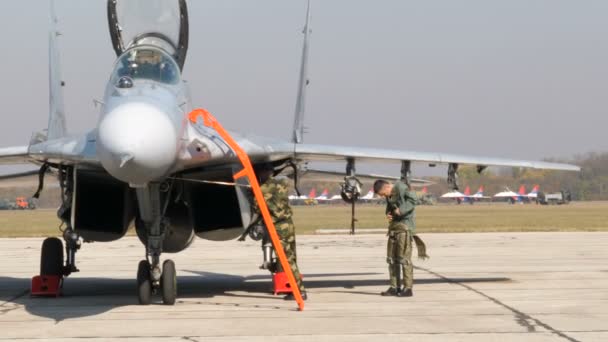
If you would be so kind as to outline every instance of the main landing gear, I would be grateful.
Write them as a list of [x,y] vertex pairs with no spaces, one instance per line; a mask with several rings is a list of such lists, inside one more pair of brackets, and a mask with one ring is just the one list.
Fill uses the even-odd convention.
[[79,235],[72,229],[70,216],[73,192],[73,168],[62,167],[58,169],[61,192],[62,204],[58,210],[57,214],[65,227],[63,231],[63,238],[65,242],[65,257],[64,254],[64,246],[61,239],[54,237],[48,238],[43,241],[41,251],[40,274],[32,278],[31,291],[32,296],[60,296],[64,277],[79,271],[76,265],[76,253],[81,247],[81,240]]

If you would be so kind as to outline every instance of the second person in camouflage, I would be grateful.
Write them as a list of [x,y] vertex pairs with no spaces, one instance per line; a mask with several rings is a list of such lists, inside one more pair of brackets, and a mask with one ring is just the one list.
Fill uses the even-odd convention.
[[[264,164],[255,168],[262,192],[286,256],[300,291],[304,300],[308,298],[297,263],[296,243],[295,226],[292,219],[293,214],[289,203],[288,194],[288,184],[286,180],[274,178],[272,175],[274,171],[271,164]],[[294,300],[293,293],[285,296],[285,300]],[[254,210],[259,213],[259,208],[255,202]],[[279,264],[277,270],[282,271],[280,263]]]

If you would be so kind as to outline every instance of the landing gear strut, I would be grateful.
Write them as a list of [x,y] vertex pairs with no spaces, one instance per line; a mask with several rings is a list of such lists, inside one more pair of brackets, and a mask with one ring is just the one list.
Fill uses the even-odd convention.
[[359,198],[361,194],[361,183],[356,176],[355,161],[352,157],[347,160],[346,173],[346,177],[344,178],[344,182],[341,186],[341,196],[343,200],[347,203],[351,204],[351,235],[355,235],[355,228],[357,220],[355,214],[356,203]]
[[140,218],[145,226],[146,242],[146,260],[140,261],[137,274],[137,287],[139,304],[146,305],[151,304],[152,294],[160,292],[164,304],[171,305],[175,303],[177,295],[177,285],[176,270],[174,262],[168,259],[163,263],[161,271],[160,259],[163,249],[163,242],[168,222],[164,216],[170,196],[171,184],[152,183],[145,187],[136,189],[138,204]]
[[[79,271],[76,265],[76,253],[81,247],[81,241],[80,237],[73,229],[71,225],[71,212],[74,189],[74,167],[58,167],[59,178],[59,182],[61,189],[61,205],[57,212],[58,217],[62,221],[62,225],[66,227],[63,231],[63,238],[65,242],[65,260],[63,243],[60,239],[54,237],[45,239],[42,245],[41,252],[40,275],[33,277],[31,285],[31,294],[35,296],[58,296],[60,295],[64,277]],[[41,171],[40,184],[36,195],[37,197],[42,189],[44,172],[47,170]]]

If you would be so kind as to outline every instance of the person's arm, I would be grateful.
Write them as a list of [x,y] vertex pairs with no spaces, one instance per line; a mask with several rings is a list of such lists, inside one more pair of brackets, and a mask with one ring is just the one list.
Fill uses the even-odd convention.
[[410,214],[415,208],[417,201],[417,197],[415,192],[409,190],[405,184],[399,182],[399,197],[400,201],[399,206],[399,216],[406,216]]

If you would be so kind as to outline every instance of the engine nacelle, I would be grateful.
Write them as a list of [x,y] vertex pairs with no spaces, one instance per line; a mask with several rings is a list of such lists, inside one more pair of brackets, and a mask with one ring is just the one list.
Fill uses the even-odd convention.
[[118,240],[125,235],[134,216],[134,194],[127,184],[119,181],[104,172],[77,169],[74,173],[74,192],[72,204],[72,224],[75,231],[85,240],[103,242]]
[[[167,208],[166,215],[167,224],[165,227],[165,233],[163,241],[163,252],[170,253],[176,253],[185,249],[191,245],[195,237],[194,230],[190,221],[188,208],[182,201],[174,202],[172,200]],[[145,245],[147,244],[147,240],[145,232],[145,227],[143,221],[138,217],[136,217],[135,222],[136,232],[141,242]]]
[[[184,195],[188,204],[189,213],[196,235],[201,238],[216,241],[223,241],[235,239],[243,233],[244,227],[248,227],[251,223],[251,196],[248,188],[240,186],[231,186],[223,184],[219,184],[196,182],[184,182]],[[201,173],[183,174],[184,179],[201,179],[220,182],[230,183],[234,182],[233,175],[235,170],[223,168],[215,170],[207,170]]]

